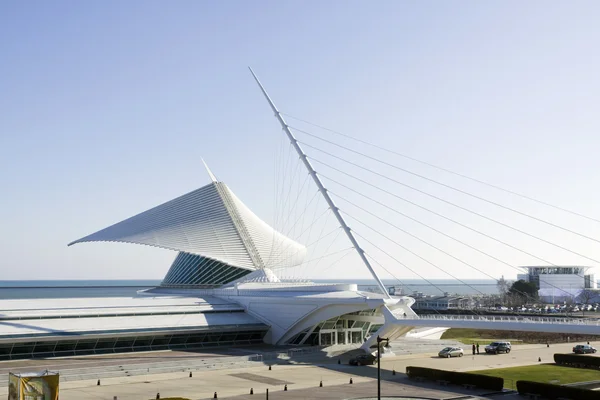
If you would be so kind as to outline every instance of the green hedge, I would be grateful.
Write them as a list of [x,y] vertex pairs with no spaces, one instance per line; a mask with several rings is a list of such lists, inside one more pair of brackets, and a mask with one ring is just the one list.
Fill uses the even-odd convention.
[[554,360],[556,364],[561,365],[577,367],[584,368],[594,368],[596,369],[600,368],[600,357],[596,357],[584,355],[572,354],[554,354]]
[[504,379],[500,377],[495,377],[484,375],[434,369],[420,367],[408,366],[406,369],[406,373],[409,378],[414,378],[419,377],[432,380],[443,380],[455,384],[470,384],[482,389],[497,391],[502,391],[504,384]]
[[519,394],[536,394],[548,399],[560,399],[583,400],[600,400],[600,392],[586,389],[582,389],[577,387],[563,386],[545,383],[526,381],[517,381],[516,385]]

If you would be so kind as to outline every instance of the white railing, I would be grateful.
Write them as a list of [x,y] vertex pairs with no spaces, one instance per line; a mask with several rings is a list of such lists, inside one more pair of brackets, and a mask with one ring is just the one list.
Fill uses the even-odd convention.
[[506,322],[519,323],[529,323],[575,325],[596,326],[600,326],[600,319],[584,318],[563,318],[541,317],[502,316],[465,315],[424,315],[417,318],[400,318],[398,319],[415,321],[422,320],[442,320],[449,321],[453,320],[466,321]]

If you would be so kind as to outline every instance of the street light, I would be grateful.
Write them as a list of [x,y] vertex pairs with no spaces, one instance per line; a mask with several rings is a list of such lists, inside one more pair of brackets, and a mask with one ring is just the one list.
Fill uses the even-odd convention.
[[380,343],[384,341],[389,345],[389,339],[387,338],[381,338],[378,334],[377,339],[377,393],[378,391],[377,399],[380,400],[381,398],[381,390],[380,385],[381,381],[380,372],[380,358],[381,348]]

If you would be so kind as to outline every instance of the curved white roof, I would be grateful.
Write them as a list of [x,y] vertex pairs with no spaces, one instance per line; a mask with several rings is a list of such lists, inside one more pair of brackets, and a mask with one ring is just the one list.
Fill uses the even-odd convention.
[[280,234],[259,218],[242,203],[223,182],[212,183],[73,242],[69,244],[98,241],[121,242],[142,244],[199,255],[221,261],[230,265],[252,270],[268,266],[287,267],[300,264],[303,260],[306,250],[304,246]]

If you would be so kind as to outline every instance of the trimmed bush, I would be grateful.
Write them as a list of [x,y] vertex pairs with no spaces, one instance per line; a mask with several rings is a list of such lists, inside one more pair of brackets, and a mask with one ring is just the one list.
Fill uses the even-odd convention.
[[408,366],[406,369],[406,373],[409,378],[414,378],[418,377],[430,380],[440,380],[447,381],[454,384],[469,384],[482,389],[497,391],[502,391],[504,384],[504,379],[500,377],[495,377],[484,375],[434,369],[420,367]]
[[411,366],[407,366],[409,367],[406,367],[406,373],[409,378],[414,378],[418,377],[432,380],[436,379],[434,373],[434,372],[439,370],[428,368]]
[[516,384],[519,394],[536,394],[548,399],[560,399],[583,400],[600,400],[600,392],[586,389],[582,389],[577,387],[563,386],[545,383],[526,381],[517,381]]
[[600,368],[600,357],[593,357],[585,355],[573,354],[554,354],[554,360],[556,364],[561,365],[582,368],[592,368],[596,369]]

